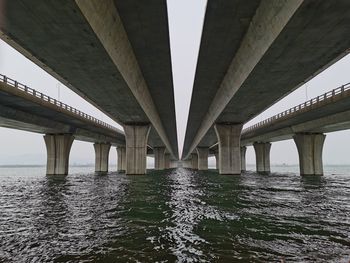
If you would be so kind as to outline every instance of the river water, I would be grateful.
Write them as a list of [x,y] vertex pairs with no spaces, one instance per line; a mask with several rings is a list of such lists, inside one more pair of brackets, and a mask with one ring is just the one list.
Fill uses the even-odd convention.
[[221,176],[215,170],[197,172],[181,168],[159,172],[151,171],[145,176],[128,176],[115,172],[104,175],[93,174],[91,168],[73,167],[69,176],[45,176],[45,167],[29,168],[0,168],[0,262],[279,262],[283,258],[288,262],[348,262],[350,258],[350,167],[326,167],[326,175],[322,177],[300,177],[297,173],[297,167],[281,167],[275,168],[280,171],[267,175],[259,175],[253,172],[248,172],[239,176]]

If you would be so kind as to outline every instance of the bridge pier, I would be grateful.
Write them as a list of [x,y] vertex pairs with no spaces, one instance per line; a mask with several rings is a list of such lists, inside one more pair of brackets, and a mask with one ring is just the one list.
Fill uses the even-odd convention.
[[111,144],[109,143],[94,143],[95,157],[95,172],[108,172],[109,157],[109,153],[111,146]]
[[171,157],[169,153],[165,153],[164,157],[165,169],[170,169],[170,162],[171,164],[170,157]]
[[219,155],[220,154],[216,153],[213,155],[215,156],[216,168],[218,171],[219,169]]
[[270,173],[270,155],[271,143],[256,142],[253,144],[256,156],[256,171],[259,173],[266,174]]
[[246,170],[246,153],[247,147],[245,146],[241,146],[240,150],[241,148],[241,172],[245,172]]
[[323,175],[323,167],[322,154],[324,142],[326,136],[323,134],[297,134],[293,136],[294,141],[296,144],[299,156],[300,175]]
[[197,147],[196,149],[198,157],[198,170],[208,170],[208,162],[209,148],[207,147]]
[[192,169],[196,169],[197,171],[198,167],[198,155],[196,153],[192,153],[191,156],[191,165]]
[[117,152],[117,167],[118,171],[125,171],[126,169],[126,148],[122,146],[119,146],[116,148]]
[[126,140],[126,174],[146,174],[146,167],[147,145],[148,137],[151,127],[150,125],[124,125],[124,129]]
[[164,170],[165,168],[165,152],[166,148],[164,147],[154,147],[154,154],[155,162],[154,160],[155,166],[155,170]]
[[47,164],[46,175],[67,175],[68,173],[69,161],[69,157],[71,146],[74,140],[74,136],[70,134],[46,134],[44,137],[45,142],[47,151]]
[[218,141],[219,149],[219,174],[241,174],[240,141],[241,132],[243,124],[215,124],[214,126]]

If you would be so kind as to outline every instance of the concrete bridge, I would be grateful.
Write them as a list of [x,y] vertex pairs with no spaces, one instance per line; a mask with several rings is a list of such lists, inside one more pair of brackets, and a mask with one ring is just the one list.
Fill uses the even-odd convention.
[[271,142],[293,139],[297,147],[299,155],[300,175],[323,175],[322,154],[323,144],[326,136],[323,134],[326,133],[350,129],[350,85],[347,84],[285,111],[243,130],[241,137],[242,169],[245,167],[245,148],[249,145],[253,145],[255,150],[256,156],[257,171],[263,173],[270,172],[270,160],[269,155]]
[[44,138],[47,150],[47,174],[68,174],[69,155],[71,146],[74,139],[94,143],[96,157],[95,170],[98,172],[104,172],[108,171],[108,162],[109,150],[112,145],[118,147],[120,163],[117,168],[125,170],[125,154],[125,136],[122,131],[79,110],[46,95],[3,75],[0,74],[0,126],[3,127],[28,131],[36,133],[45,134]]
[[[126,174],[145,174],[146,168],[147,144],[153,148],[156,169],[164,169],[179,158],[178,153],[173,86],[166,1],[160,0],[151,1],[75,0],[48,1],[38,0],[34,5],[31,0],[10,0],[4,5],[0,27],[0,37],[6,42],[123,126],[125,134]],[[208,0],[206,11],[182,158],[188,161],[186,165],[203,169],[208,169],[208,156],[213,146],[218,145],[218,164],[220,174],[241,174],[241,133],[243,124],[309,80],[348,53],[350,45],[350,16],[343,10],[349,10],[350,2],[345,0],[326,1],[318,0]]]
[[208,164],[207,160],[210,147],[218,143],[219,151],[219,165],[221,174],[241,174],[240,141],[242,126],[251,119],[337,61],[349,52],[350,39],[345,37],[350,34],[350,16],[343,10],[349,10],[350,2],[341,0],[331,1],[309,0],[245,1],[208,0],[195,78],[182,158],[184,160],[198,160],[198,168],[207,169]]
[[146,149],[148,144],[154,148],[157,169],[164,169],[166,158],[178,160],[178,151],[172,74],[166,1],[145,1],[131,0],[125,1],[101,0],[70,0],[54,1],[38,0],[34,5],[32,0],[12,0],[3,5],[0,22],[0,37],[10,45],[106,114],[124,127],[126,143],[126,174],[144,174],[146,170]]

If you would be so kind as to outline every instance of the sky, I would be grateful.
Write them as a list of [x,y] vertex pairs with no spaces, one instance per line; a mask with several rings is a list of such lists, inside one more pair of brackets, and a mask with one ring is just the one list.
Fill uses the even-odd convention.
[[[206,5],[206,1],[202,0],[189,1],[185,0],[167,0],[168,10],[171,52],[174,84],[174,89],[179,149],[181,155],[187,122],[194,78]],[[122,129],[119,125],[40,68],[5,43],[0,40],[0,73],[5,75],[57,99],[82,111]],[[350,56],[346,56],[310,81],[247,123],[246,127],[335,88],[350,81],[348,70],[350,66]],[[46,149],[42,135],[22,131],[0,128],[0,165],[9,164],[46,164]],[[350,131],[344,131],[327,134],[323,155],[324,164],[350,164]],[[271,158],[271,164],[298,164],[298,156],[295,144],[291,139],[286,141],[272,143]],[[94,151],[92,143],[74,141],[69,159],[71,164],[81,164],[94,163]],[[247,147],[247,164],[255,164],[255,157],[253,147]],[[116,165],[116,151],[113,147],[110,152],[110,165]],[[153,162],[152,158],[148,158],[148,166],[152,168]],[[209,165],[214,166],[214,158],[209,158]]]

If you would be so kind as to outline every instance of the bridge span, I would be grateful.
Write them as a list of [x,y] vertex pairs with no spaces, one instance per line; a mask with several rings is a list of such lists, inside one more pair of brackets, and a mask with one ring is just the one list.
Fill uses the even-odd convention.
[[282,98],[349,53],[350,39],[345,36],[350,35],[350,15],[343,10],[350,10],[350,1],[330,1],[310,0],[282,1],[238,0],[234,1],[218,0],[208,0],[202,34],[188,121],[187,126],[182,159],[198,159],[200,169],[207,169],[207,159],[210,147],[219,142],[220,174],[241,174],[240,145],[240,136],[243,125]]
[[111,118],[123,126],[126,138],[126,153],[127,157],[126,174],[146,174],[146,154],[147,144],[155,148],[156,169],[164,169],[166,154],[170,154],[171,159],[178,160],[178,150],[172,73],[169,38],[168,19],[166,1],[161,0],[149,1],[127,0],[129,1],[99,0],[67,0],[55,1],[37,0],[34,5],[32,0],[12,0],[3,5],[0,22],[0,38],[99,109]]
[[68,169],[70,148],[74,140],[80,140],[94,143],[96,160],[94,169],[98,172],[104,172],[108,171],[108,162],[109,150],[112,145],[117,147],[118,151],[118,161],[120,158],[120,163],[118,163],[118,169],[125,170],[125,137],[124,132],[75,108],[59,101],[5,76],[0,74],[0,126],[3,127],[22,130],[37,133],[44,134],[47,152],[47,174],[68,174]]

